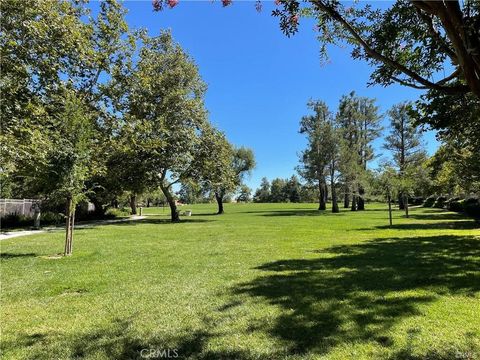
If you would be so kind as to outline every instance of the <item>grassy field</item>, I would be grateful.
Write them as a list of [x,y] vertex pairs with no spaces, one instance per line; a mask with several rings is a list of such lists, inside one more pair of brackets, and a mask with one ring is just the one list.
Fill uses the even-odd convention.
[[405,219],[399,211],[394,212],[394,226],[389,229],[385,205],[369,205],[366,212],[318,213],[314,204],[226,204],[226,215],[214,216],[214,205],[192,205],[193,216],[178,224],[167,223],[168,213],[160,208],[143,209],[148,219],[134,222],[111,224],[76,231],[73,256],[69,258],[50,256],[63,250],[63,233],[53,232],[1,241],[1,341],[3,359],[62,359],[66,358],[133,359],[151,355],[166,356],[169,348],[171,357],[221,359],[480,359],[480,230],[475,222],[453,213],[435,209],[412,209],[410,219]]

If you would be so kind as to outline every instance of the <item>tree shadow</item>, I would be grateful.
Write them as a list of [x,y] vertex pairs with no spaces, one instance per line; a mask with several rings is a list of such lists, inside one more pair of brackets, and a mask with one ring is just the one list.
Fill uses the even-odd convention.
[[299,208],[301,209],[275,210],[253,211],[244,212],[247,213],[257,214],[257,216],[275,217],[278,216],[295,216],[299,217],[304,216],[322,216],[331,215],[335,216],[344,215],[344,212],[336,213],[332,213],[330,208],[326,210],[310,209],[305,209]]
[[207,330],[192,330],[186,331],[181,335],[171,336],[167,334],[160,336],[145,337],[134,332],[132,319],[114,319],[106,326],[76,334],[72,337],[67,337],[59,331],[50,331],[46,333],[19,334],[14,342],[4,342],[1,347],[6,350],[20,346],[29,350],[29,359],[51,359],[53,350],[58,344],[59,338],[64,338],[69,341],[65,346],[67,350],[67,358],[78,359],[103,358],[119,360],[127,360],[151,358],[156,359],[162,358],[195,359],[248,359],[253,358],[250,354],[241,350],[220,349],[216,350],[208,350],[206,344],[214,335]]
[[461,293],[472,297],[480,288],[480,241],[472,236],[451,236],[418,237],[379,239],[356,245],[333,247],[316,251],[321,257],[313,259],[292,259],[270,262],[257,267],[263,274],[250,282],[241,284],[233,289],[233,295],[248,295],[257,301],[265,302],[282,308],[282,314],[271,323],[265,324],[264,331],[285,342],[290,354],[303,354],[310,351],[325,354],[338,344],[376,341],[382,346],[390,346],[393,342],[387,335],[390,328],[402,319],[419,314],[419,305],[431,302],[439,295]]
[[99,223],[93,224],[86,226],[79,227],[79,229],[93,229],[99,226],[135,226],[147,224],[161,225],[174,224],[201,223],[210,222],[214,220],[204,219],[194,219],[190,217],[186,218],[181,218],[181,220],[177,222],[172,222],[169,217],[164,219],[154,218],[149,218],[148,215],[145,219],[131,220],[127,220],[119,222],[103,223]]
[[[395,224],[391,226],[387,225],[375,226],[375,229],[387,229],[410,230],[422,230],[437,229],[435,230],[444,229],[476,229],[480,228],[480,223],[470,220],[465,220],[461,221],[440,222],[426,223],[415,223],[399,224]],[[361,229],[364,230],[372,230],[371,229]]]
[[34,253],[0,253],[0,259],[5,260],[22,257],[35,257],[38,255]]
[[464,214],[447,212],[443,211],[433,211],[435,212],[431,212],[413,213],[409,214],[409,217],[414,219],[421,220],[464,220],[469,217]]

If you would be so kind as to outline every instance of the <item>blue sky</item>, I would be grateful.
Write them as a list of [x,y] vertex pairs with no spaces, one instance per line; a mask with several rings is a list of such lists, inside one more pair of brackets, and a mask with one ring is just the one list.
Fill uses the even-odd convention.
[[[203,79],[208,85],[206,103],[212,122],[227,134],[230,141],[237,146],[243,145],[254,149],[257,166],[246,183],[254,189],[258,186],[262,177],[288,177],[295,173],[295,167],[298,163],[298,154],[304,147],[305,141],[298,131],[300,117],[307,113],[306,103],[310,98],[323,100],[335,111],[340,97],[354,90],[358,95],[376,98],[382,114],[397,102],[416,99],[421,95],[420,91],[395,85],[385,88],[380,86],[366,87],[371,69],[365,63],[351,60],[348,48],[331,47],[330,52],[330,63],[322,65],[319,55],[319,46],[311,21],[301,19],[299,33],[288,39],[279,29],[278,20],[270,15],[274,3],[264,1],[264,9],[260,14],[255,9],[253,1],[237,1],[227,8],[222,8],[220,1],[180,1],[176,8],[153,13],[150,1],[128,1],[123,4],[129,10],[127,21],[132,28],[147,28],[151,35],[157,35],[161,29],[171,29],[174,38],[190,54],[197,64]],[[423,136],[428,153],[433,153],[438,145],[432,132]],[[380,139],[374,143],[378,153],[383,153]],[[388,125],[388,120],[384,118],[384,126]]]

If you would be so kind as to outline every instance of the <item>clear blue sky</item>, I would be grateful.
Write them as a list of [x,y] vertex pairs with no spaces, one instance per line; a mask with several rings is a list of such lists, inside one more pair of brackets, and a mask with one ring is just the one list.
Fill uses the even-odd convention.
[[[176,8],[153,13],[150,1],[131,1],[123,3],[129,10],[127,21],[132,28],[147,28],[151,35],[157,35],[161,29],[171,29],[174,38],[194,59],[208,88],[206,103],[212,122],[226,133],[231,142],[238,146],[243,145],[254,149],[257,165],[246,185],[256,189],[262,177],[288,177],[295,173],[299,153],[305,145],[304,139],[298,132],[298,124],[301,116],[307,113],[306,102],[311,98],[324,100],[334,112],[340,97],[354,90],[358,95],[376,98],[383,114],[394,104],[406,100],[416,100],[421,93],[417,90],[394,85],[386,88],[380,86],[366,87],[371,69],[364,63],[350,59],[349,48],[330,48],[331,63],[322,65],[319,56],[319,46],[311,21],[300,19],[300,32],[289,39],[279,29],[278,20],[270,15],[274,3],[265,1],[262,13],[255,12],[254,1],[235,1],[231,7],[222,8],[220,1],[181,1]],[[438,145],[433,133],[426,133],[424,138],[429,154],[433,153]],[[379,154],[383,152],[381,139],[374,144]],[[386,118],[384,124],[389,124]]]

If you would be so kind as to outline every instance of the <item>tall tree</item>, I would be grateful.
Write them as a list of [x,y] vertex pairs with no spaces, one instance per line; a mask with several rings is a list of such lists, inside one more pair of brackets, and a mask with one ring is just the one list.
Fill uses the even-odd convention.
[[[421,136],[420,129],[414,125],[410,115],[411,107],[411,103],[400,103],[392,107],[388,112],[390,119],[390,133],[385,139],[384,148],[392,152],[393,157],[393,161],[398,171],[400,182],[406,184],[410,181],[409,176],[415,166],[418,166],[421,160],[425,158],[425,153],[421,145]],[[408,186],[405,185],[403,190],[399,191],[399,205],[400,209],[405,209],[408,215]]]
[[[129,40],[127,25],[123,18],[125,10],[114,0],[102,3],[95,16],[89,16],[89,10],[78,2],[53,2],[37,1],[31,2],[5,1],[1,3],[1,66],[2,100],[1,105],[2,120],[0,138],[2,146],[3,176],[19,179],[23,183],[37,188],[37,193],[51,199],[62,192],[67,199],[66,214],[67,220],[65,254],[71,254],[75,204],[85,191],[85,180],[93,174],[86,170],[95,168],[104,160],[95,154],[101,153],[99,132],[109,112],[102,105],[103,90],[102,79],[109,74],[114,63],[122,61],[124,50]],[[97,150],[85,149],[84,143]]]
[[301,164],[298,170],[301,176],[310,182],[315,182],[319,190],[319,210],[326,210],[326,179],[325,179],[327,168],[331,161],[332,155],[332,151],[330,141],[330,133],[333,121],[332,116],[326,104],[322,101],[309,101],[308,106],[315,114],[302,117],[300,124],[300,133],[305,134],[307,138],[307,149],[303,151],[300,158]]
[[260,186],[256,191],[254,197],[254,201],[257,202],[262,203],[266,203],[270,201],[271,194],[270,189],[270,183],[266,177],[262,177]]
[[122,130],[130,140],[133,151],[143,160],[151,178],[162,190],[170,206],[172,222],[180,221],[172,188],[173,185],[191,177],[198,171],[193,166],[200,150],[200,139],[202,130],[207,124],[203,98],[206,87],[201,79],[196,66],[191,59],[172,38],[169,32],[162,32],[160,36],[151,38],[143,34],[141,38],[143,43],[138,55],[138,59],[131,67],[115,73],[112,87],[117,95],[116,108],[122,115]]

